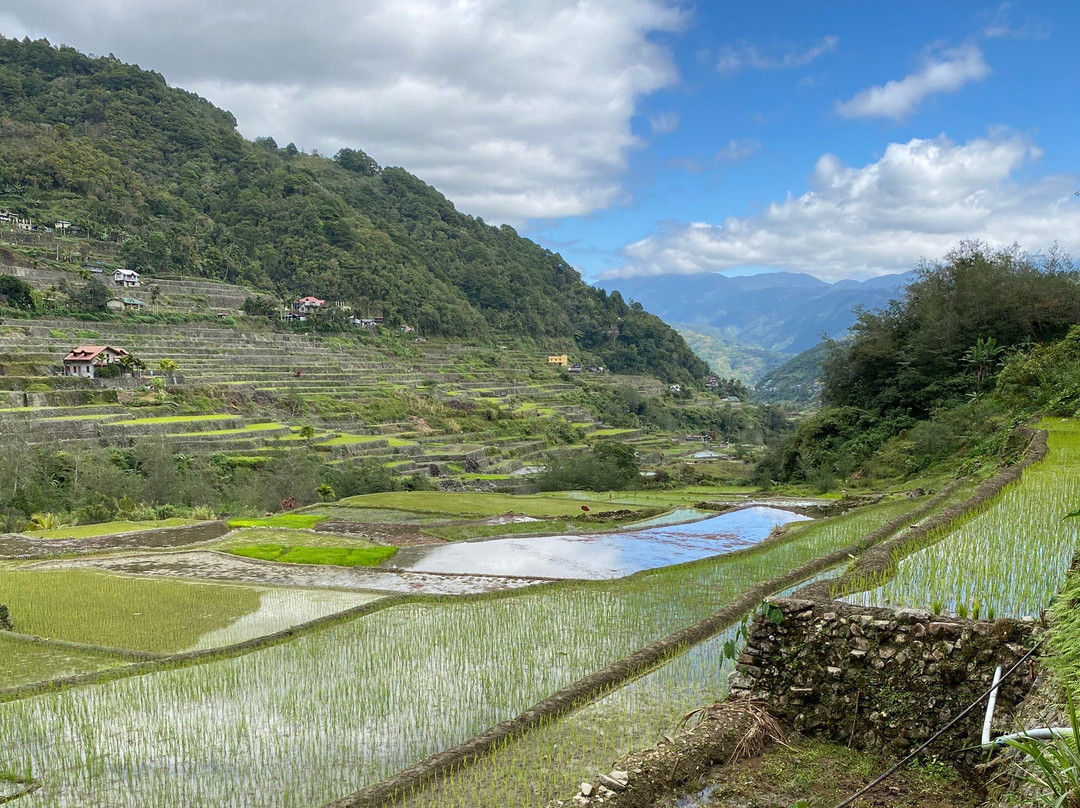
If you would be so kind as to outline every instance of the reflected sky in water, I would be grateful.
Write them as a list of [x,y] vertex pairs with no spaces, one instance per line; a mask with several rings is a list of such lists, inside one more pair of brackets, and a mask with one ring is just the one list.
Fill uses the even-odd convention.
[[766,538],[775,526],[810,518],[789,511],[758,505],[688,524],[662,526],[620,533],[582,536],[568,535],[526,538],[512,538],[402,549],[394,561],[396,566],[415,571],[589,579],[617,578],[640,571],[695,560],[752,546]]

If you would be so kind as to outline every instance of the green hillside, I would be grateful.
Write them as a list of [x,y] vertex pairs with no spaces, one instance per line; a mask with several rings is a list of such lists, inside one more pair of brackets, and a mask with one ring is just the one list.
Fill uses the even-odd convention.
[[708,370],[671,328],[617,294],[593,289],[559,256],[520,236],[509,226],[495,227],[457,212],[445,196],[400,168],[382,168],[360,150],[343,149],[332,159],[301,153],[291,144],[281,148],[269,137],[247,142],[237,131],[234,117],[192,93],[169,87],[162,76],[108,57],[90,58],[68,47],[0,38],[0,207],[48,226],[58,220],[71,222],[89,237],[115,246],[116,263],[150,275],[176,274],[240,283],[261,289],[278,301],[305,294],[345,302],[364,315],[384,317],[389,326],[407,322],[426,335],[475,339],[510,334],[562,352],[569,349],[616,372],[655,374],[668,382],[697,383]]

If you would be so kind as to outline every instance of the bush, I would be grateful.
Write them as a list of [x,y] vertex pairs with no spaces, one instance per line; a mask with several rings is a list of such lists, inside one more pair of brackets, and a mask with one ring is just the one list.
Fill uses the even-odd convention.
[[552,460],[547,471],[538,476],[537,481],[540,490],[544,491],[581,489],[597,491],[620,490],[639,487],[641,482],[638,464],[635,457],[633,448],[627,445],[613,442],[599,443],[590,451]]

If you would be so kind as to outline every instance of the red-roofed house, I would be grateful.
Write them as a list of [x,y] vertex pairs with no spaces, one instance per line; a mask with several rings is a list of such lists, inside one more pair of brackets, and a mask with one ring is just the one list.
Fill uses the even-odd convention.
[[127,354],[127,351],[109,346],[95,346],[87,345],[74,348],[63,360],[64,370],[64,375],[83,378],[95,378],[95,368],[114,363]]
[[306,320],[312,313],[326,306],[326,301],[312,296],[305,296],[296,301],[293,305],[290,319]]

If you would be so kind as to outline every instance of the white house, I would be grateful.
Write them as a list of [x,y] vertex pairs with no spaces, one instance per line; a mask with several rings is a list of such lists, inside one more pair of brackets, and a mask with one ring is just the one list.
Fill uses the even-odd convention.
[[97,346],[87,345],[74,348],[63,360],[64,370],[64,375],[83,378],[95,378],[95,369],[116,362],[129,352],[109,346]]
[[138,272],[132,270],[122,269],[116,269],[113,274],[114,283],[118,286],[125,287],[135,287],[139,286],[140,276]]
[[309,316],[315,312],[326,307],[326,301],[312,296],[305,296],[294,302],[290,316],[290,319],[306,321]]

